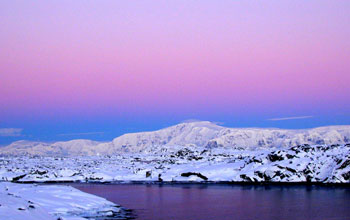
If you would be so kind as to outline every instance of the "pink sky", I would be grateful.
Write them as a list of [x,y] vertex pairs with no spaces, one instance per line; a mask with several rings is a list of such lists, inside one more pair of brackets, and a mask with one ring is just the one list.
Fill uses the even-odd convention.
[[350,1],[279,1],[152,1],[148,2],[118,1],[4,1],[0,10],[0,121],[10,126],[12,118],[28,118],[34,115],[42,117],[58,114],[69,117],[84,115],[88,117],[107,116],[119,117],[128,112],[141,117],[145,114],[156,116],[170,111],[181,120],[202,112],[205,116],[234,114],[238,117],[249,115],[253,117],[263,113],[267,116],[288,116],[292,114],[314,114],[319,112],[330,117],[337,114],[349,115],[350,83]]

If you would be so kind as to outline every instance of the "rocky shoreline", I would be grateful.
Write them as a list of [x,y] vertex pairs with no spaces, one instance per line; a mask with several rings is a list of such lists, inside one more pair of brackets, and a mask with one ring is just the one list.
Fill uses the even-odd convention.
[[274,183],[317,184],[350,184],[350,144],[344,145],[302,145],[284,149],[231,150],[218,148],[214,149],[198,149],[193,150],[185,147],[175,147],[156,153],[148,154],[142,153],[138,154],[91,157],[44,157],[32,156],[12,157],[6,156],[0,157],[0,180],[4,181],[25,183],[84,182],[97,182],[102,183],[125,182],[168,182],[173,183],[177,182],[236,183]]

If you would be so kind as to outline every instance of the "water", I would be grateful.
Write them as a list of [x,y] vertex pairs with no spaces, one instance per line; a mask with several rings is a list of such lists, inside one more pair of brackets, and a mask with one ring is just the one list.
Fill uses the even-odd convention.
[[231,185],[207,185],[195,184],[173,185],[141,184],[118,184],[114,185],[96,184],[74,184],[73,186],[83,191],[100,196],[128,208],[133,209],[138,219],[143,220],[259,220],[350,220],[350,187],[301,186],[253,186]]

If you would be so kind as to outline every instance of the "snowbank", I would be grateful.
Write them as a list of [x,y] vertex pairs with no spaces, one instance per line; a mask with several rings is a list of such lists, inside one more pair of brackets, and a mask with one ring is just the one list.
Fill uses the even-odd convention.
[[101,217],[110,217],[110,219],[126,219],[123,208],[103,198],[82,192],[70,186],[56,185],[17,184],[5,182],[0,182],[0,219],[5,220],[59,220],[72,220],[101,219]]

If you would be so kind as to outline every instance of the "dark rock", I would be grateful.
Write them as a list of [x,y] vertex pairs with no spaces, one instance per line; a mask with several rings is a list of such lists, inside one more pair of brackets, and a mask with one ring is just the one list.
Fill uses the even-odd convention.
[[300,149],[305,152],[308,152],[313,149],[309,146],[311,145],[306,144],[301,146],[300,145]]
[[338,166],[342,161],[342,159],[340,159],[336,158],[335,161],[337,164]]
[[268,154],[267,158],[272,162],[285,160],[284,159],[282,156],[278,155],[273,152],[270,154]]
[[193,154],[193,151],[190,150],[186,148],[179,150],[175,155],[175,156],[180,157],[189,156],[187,155]]
[[152,173],[151,171],[147,171],[146,174],[146,178],[150,177]]
[[163,182],[163,179],[161,178],[161,174],[158,175],[158,180],[159,182]]
[[240,176],[244,181],[249,182],[253,182],[251,178],[244,174],[241,174]]
[[341,145],[337,144],[333,144],[332,146],[331,144],[331,148],[337,148]]
[[207,152],[208,152],[208,150],[204,150],[199,154],[202,155]]
[[289,159],[295,158],[295,155],[287,154],[286,153],[286,157]]
[[289,167],[286,167],[286,171],[287,170],[292,173],[296,173],[297,171],[296,170]]
[[194,159],[192,160],[199,160],[203,159],[203,157],[191,156],[189,156],[188,159],[190,160]]
[[348,173],[343,173],[342,175],[344,179],[345,180],[349,181],[350,179],[350,172],[346,172]]
[[306,182],[310,183],[311,181],[312,183],[312,176],[308,175],[306,177]]
[[103,180],[103,177],[89,177],[88,181],[89,180],[90,181]]
[[296,146],[289,149],[293,151],[295,152],[298,153],[300,152],[299,147],[300,146]]
[[325,146],[321,148],[323,149],[322,150],[325,152],[329,150],[330,148],[330,146]]
[[339,168],[336,169],[343,169],[350,165],[350,159],[346,159],[348,160],[345,160]]
[[75,173],[70,176],[74,176],[83,175],[81,173]]
[[303,173],[303,174],[307,175],[312,173],[312,172],[308,167],[306,168],[302,171]]
[[48,171],[47,170],[41,171],[37,170],[33,172],[30,174],[34,174],[43,175],[48,173]]
[[280,179],[285,179],[283,178],[287,177],[285,174],[280,171],[276,171],[274,176],[272,177],[280,177]]
[[12,181],[12,182],[16,182],[21,179],[25,177],[27,175],[25,174],[18,176],[13,178]]
[[264,172],[263,177],[265,182],[267,182],[271,181],[272,177],[269,176],[265,173]]
[[255,171],[254,174],[261,178],[264,178],[264,174],[263,173],[259,171]]
[[252,160],[252,162],[258,163],[262,163],[262,160],[260,159],[256,159],[256,157],[254,157],[250,160]]
[[208,178],[200,173],[190,172],[186,172],[188,173],[182,173],[181,176],[184,177],[188,177],[194,175],[204,180],[208,180]]

